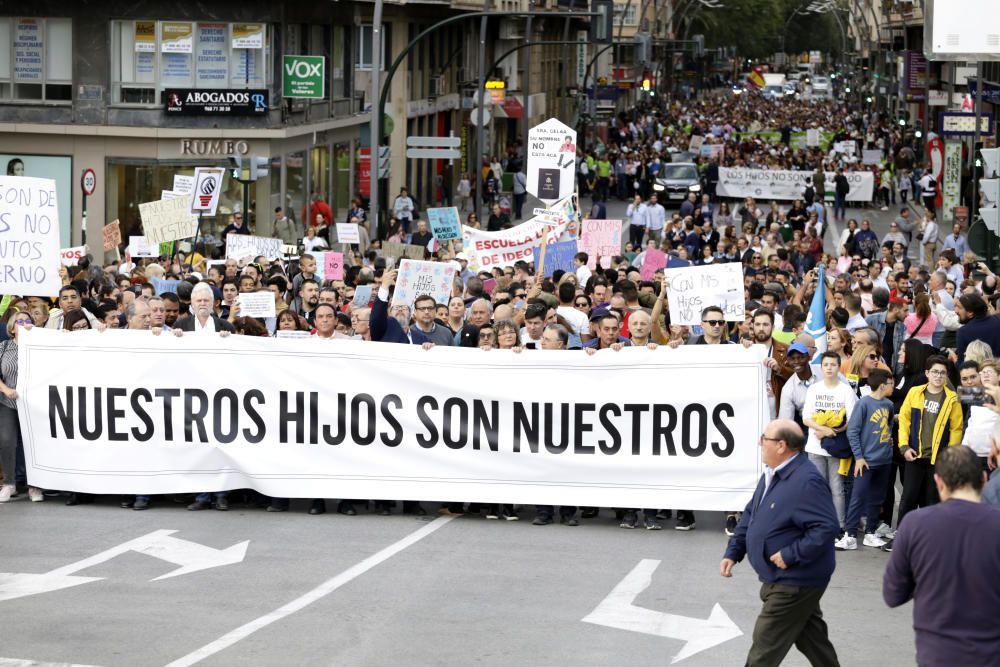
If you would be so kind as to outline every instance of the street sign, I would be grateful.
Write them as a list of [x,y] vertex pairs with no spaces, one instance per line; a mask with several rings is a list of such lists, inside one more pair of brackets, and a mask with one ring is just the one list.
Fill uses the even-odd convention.
[[225,168],[204,168],[200,167],[195,169],[194,177],[195,181],[194,193],[191,202],[191,212],[212,216],[216,215],[225,172]]
[[532,128],[528,134],[527,167],[527,191],[547,204],[569,197],[575,191],[576,131],[554,118],[550,119]]
[[452,136],[444,137],[418,136],[411,136],[406,138],[406,145],[409,147],[448,148],[459,148],[461,145],[461,138]]
[[325,56],[283,55],[283,97],[290,98],[325,99]]
[[461,153],[460,149],[442,148],[407,148],[405,157],[413,159],[457,159],[461,158]]
[[[974,136],[976,125],[976,115],[972,113],[950,112],[941,112],[939,116],[939,126],[940,134],[945,137]],[[982,113],[980,117],[980,135],[985,136],[993,136],[993,113]]]
[[83,171],[81,182],[81,186],[84,194],[87,196],[93,195],[96,189],[96,175],[93,169],[88,168]]

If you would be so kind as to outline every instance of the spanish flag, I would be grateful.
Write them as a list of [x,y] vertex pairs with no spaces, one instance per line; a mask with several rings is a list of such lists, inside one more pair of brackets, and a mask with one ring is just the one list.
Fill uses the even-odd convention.
[[754,86],[759,89],[765,87],[765,81],[762,75],[758,69],[753,69],[749,74],[747,78],[748,82]]

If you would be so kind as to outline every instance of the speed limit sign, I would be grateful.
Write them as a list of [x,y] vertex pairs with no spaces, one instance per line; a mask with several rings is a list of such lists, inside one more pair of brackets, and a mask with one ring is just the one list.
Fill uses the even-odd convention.
[[84,170],[81,180],[82,189],[85,195],[89,196],[93,195],[96,189],[96,175],[93,169],[88,168]]

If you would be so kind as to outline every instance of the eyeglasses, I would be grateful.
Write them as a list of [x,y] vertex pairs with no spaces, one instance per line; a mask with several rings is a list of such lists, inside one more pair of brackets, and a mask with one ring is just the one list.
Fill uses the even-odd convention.
[[773,438],[763,435],[760,436],[760,441],[763,442],[768,441],[775,442],[779,442],[783,439]]
[[720,327],[725,325],[725,320],[702,320],[703,323],[713,326],[718,326]]
[[22,325],[31,324],[32,320],[28,318],[19,318],[14,321],[18,325]]
[[415,310],[418,311],[432,311],[436,309],[436,307],[434,306],[426,306],[422,307],[416,307]]
[[943,376],[947,375],[947,371],[943,370],[930,370],[926,372],[930,375],[939,376]]

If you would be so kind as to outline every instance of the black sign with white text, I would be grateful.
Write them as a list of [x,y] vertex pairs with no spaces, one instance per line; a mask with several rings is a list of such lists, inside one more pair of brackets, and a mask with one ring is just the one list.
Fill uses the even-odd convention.
[[267,89],[230,90],[218,89],[164,89],[163,94],[164,107],[167,114],[190,115],[214,115],[247,116],[266,115],[269,107],[269,95]]

